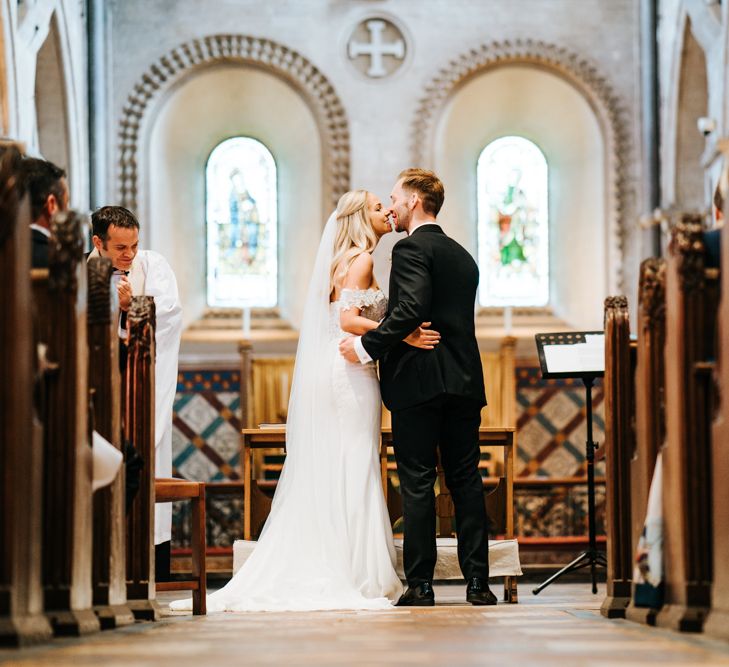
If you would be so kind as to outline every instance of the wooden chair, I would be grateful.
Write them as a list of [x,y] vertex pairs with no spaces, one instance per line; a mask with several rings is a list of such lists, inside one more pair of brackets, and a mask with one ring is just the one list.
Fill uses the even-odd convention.
[[205,499],[205,483],[189,481],[180,479],[156,478],[155,483],[155,503],[159,503],[190,500],[192,504],[192,579],[183,581],[156,582],[156,591],[178,591],[187,590],[192,591],[193,601],[193,615],[206,615],[206,558]]

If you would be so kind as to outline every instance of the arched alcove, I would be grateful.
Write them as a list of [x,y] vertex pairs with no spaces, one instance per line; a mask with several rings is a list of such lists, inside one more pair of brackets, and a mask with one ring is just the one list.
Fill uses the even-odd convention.
[[549,304],[557,315],[576,327],[599,327],[602,320],[602,301],[609,291],[610,280],[608,258],[610,242],[606,211],[607,180],[604,138],[592,107],[576,88],[557,74],[542,68],[517,64],[489,68],[454,91],[443,111],[435,133],[433,165],[444,180],[448,193],[441,217],[452,235],[477,257],[477,162],[483,148],[499,137],[514,135],[530,140],[541,149],[549,166],[548,184],[550,292]]
[[[600,137],[603,181],[601,199],[595,203],[603,207],[604,235],[599,241],[603,246],[604,258],[600,268],[606,267],[607,275],[605,286],[610,293],[623,289],[623,257],[632,228],[629,218],[631,194],[629,170],[631,146],[622,103],[614,92],[608,77],[587,59],[560,46],[530,39],[516,39],[484,44],[461,55],[439,71],[425,87],[425,93],[417,108],[412,132],[411,159],[412,163],[434,166],[438,149],[443,143],[438,134],[459,90],[491,70],[517,66],[549,74],[579,99],[580,108],[589,110]],[[486,108],[488,112],[508,102],[519,90],[504,90],[501,97],[492,98]],[[533,116],[538,117],[541,112],[541,102],[534,98]]]
[[37,55],[35,88],[35,104],[37,120],[38,147],[42,156],[70,172],[72,165],[70,139],[70,131],[67,96],[68,85],[66,79],[60,33],[57,14],[53,14],[50,22],[47,36]]
[[706,141],[697,127],[697,119],[708,115],[708,86],[706,60],[704,51],[691,30],[691,21],[687,17],[685,21],[682,41],[676,98],[674,193],[672,203],[683,209],[703,210],[707,204],[704,170],[701,163]]
[[317,125],[317,136],[321,146],[322,216],[326,216],[342,194],[349,188],[350,172],[350,151],[348,122],[342,103],[330,82],[313,64],[296,51],[268,39],[236,34],[218,34],[188,41],[173,49],[150,65],[130,91],[120,119],[118,154],[118,188],[120,203],[134,210],[144,209],[144,203],[139,201],[142,179],[139,169],[144,151],[144,127],[148,125],[156,103],[180,81],[199,69],[218,64],[249,65],[267,72],[285,81],[296,91],[309,107]]
[[277,166],[279,238],[279,306],[283,317],[299,323],[308,279],[307,268],[313,264],[322,226],[322,150],[316,120],[305,100],[289,85],[273,74],[250,66],[228,63],[209,66],[192,72],[168,92],[150,115],[149,126],[142,136],[139,165],[142,239],[144,245],[165,255],[176,274],[186,323],[199,318],[206,310],[205,265],[206,248],[205,219],[205,167],[212,150],[225,139],[236,136],[249,136],[261,142],[269,149]]

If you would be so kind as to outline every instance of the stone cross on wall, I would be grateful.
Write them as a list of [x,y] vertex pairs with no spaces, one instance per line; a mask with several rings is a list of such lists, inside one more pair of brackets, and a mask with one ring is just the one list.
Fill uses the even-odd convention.
[[383,33],[387,25],[385,21],[378,19],[372,19],[365,22],[366,27],[370,34],[370,41],[365,43],[350,40],[348,47],[348,56],[353,60],[360,56],[365,55],[370,57],[370,65],[366,73],[369,77],[377,78],[386,76],[388,72],[384,65],[383,56],[389,55],[401,60],[405,57],[405,41],[400,38],[393,42],[384,42]]

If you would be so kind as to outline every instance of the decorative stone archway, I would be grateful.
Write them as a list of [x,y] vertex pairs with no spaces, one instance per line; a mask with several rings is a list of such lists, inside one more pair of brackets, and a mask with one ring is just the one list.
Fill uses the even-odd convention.
[[429,153],[435,146],[436,128],[448,101],[459,88],[472,79],[496,67],[521,64],[543,68],[562,77],[581,93],[595,113],[605,141],[606,157],[608,227],[610,231],[610,260],[615,265],[614,278],[615,288],[622,288],[622,264],[624,243],[628,231],[627,216],[629,191],[627,172],[630,162],[630,145],[628,129],[622,104],[606,78],[587,60],[560,46],[530,39],[485,43],[465,53],[448,64],[425,87],[425,94],[417,106],[411,137],[411,164],[428,164],[433,162],[433,155]]
[[137,210],[139,190],[140,131],[151,102],[198,68],[223,63],[236,63],[258,67],[287,81],[300,93],[312,110],[321,133],[323,173],[322,186],[324,208],[335,206],[339,196],[349,189],[350,175],[350,155],[348,122],[344,108],[332,85],[318,69],[299,53],[271,40],[241,35],[213,35],[181,44],[153,63],[134,85],[121,114],[118,141],[118,190],[121,204],[133,210]]

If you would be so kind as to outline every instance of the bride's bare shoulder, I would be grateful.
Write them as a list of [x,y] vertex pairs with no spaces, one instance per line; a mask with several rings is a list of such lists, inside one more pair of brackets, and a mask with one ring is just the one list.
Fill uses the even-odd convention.
[[362,252],[354,259],[347,272],[342,287],[346,289],[367,289],[372,284],[373,268],[373,262],[371,254],[367,252]]

